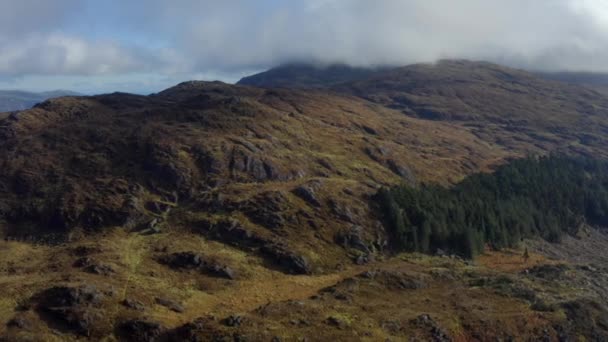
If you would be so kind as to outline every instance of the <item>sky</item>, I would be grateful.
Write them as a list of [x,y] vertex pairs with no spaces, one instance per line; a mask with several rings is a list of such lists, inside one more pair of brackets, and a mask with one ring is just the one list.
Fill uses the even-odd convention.
[[141,93],[156,92],[186,80],[220,80],[233,83],[243,76],[281,64],[293,62],[312,62],[320,64],[343,63],[357,66],[404,65],[447,58],[460,58],[491,61],[515,67],[541,71],[581,71],[608,72],[608,0],[136,0],[0,0],[0,89],[20,89],[34,91],[66,89],[87,93],[122,91]]

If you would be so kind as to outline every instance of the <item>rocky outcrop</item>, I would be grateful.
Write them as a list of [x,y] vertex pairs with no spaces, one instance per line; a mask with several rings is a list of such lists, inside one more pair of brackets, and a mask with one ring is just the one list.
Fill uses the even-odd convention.
[[302,199],[312,206],[316,208],[321,207],[321,203],[316,194],[316,192],[322,185],[322,183],[318,181],[313,181],[295,188],[293,191],[294,194]]
[[103,302],[108,295],[94,286],[87,286],[77,287],[54,287],[46,290],[36,295],[33,299],[37,310],[40,314],[42,318],[51,324],[59,327],[64,330],[85,336],[91,336],[94,330],[102,327],[101,320],[104,314],[101,308]]
[[83,271],[88,273],[107,276],[111,275],[115,273],[115,271],[113,267],[109,265],[97,262],[97,261],[90,257],[83,257],[78,259],[74,262],[73,266],[78,268],[82,268]]
[[312,273],[311,266],[306,258],[291,251],[285,246],[273,243],[269,243],[261,248],[262,254],[268,257],[276,264],[288,273],[295,274],[308,274]]
[[204,220],[197,223],[193,231],[203,234],[209,238],[229,244],[242,249],[250,249],[257,248],[265,244],[268,241],[245,227],[236,219],[228,219],[215,222]]
[[434,320],[429,315],[423,314],[414,319],[410,321],[410,324],[415,327],[426,331],[430,339],[435,342],[450,342],[453,340],[438,323]]
[[158,297],[156,298],[155,299],[155,303],[177,313],[182,313],[186,310],[185,309],[181,304],[174,300],[162,297]]
[[120,341],[129,342],[159,342],[167,331],[167,329],[159,323],[157,322],[134,319],[136,320],[131,320],[121,323],[117,328],[116,334]]
[[238,220],[231,219],[216,222],[204,221],[199,222],[196,231],[203,234],[208,237],[234,246],[243,249],[251,251],[256,251],[273,265],[277,266],[285,272],[295,274],[307,274],[311,273],[311,267],[306,258],[290,250],[285,244],[268,237],[264,237],[244,227]]
[[[269,159],[263,158],[243,147],[236,145],[231,153],[229,168],[231,171],[233,178],[239,179],[239,173],[248,175],[256,181],[265,181],[275,179],[285,179],[288,177],[281,173],[275,163]],[[246,181],[246,178],[242,178],[243,181]]]
[[286,222],[283,212],[287,210],[288,198],[281,192],[274,191],[270,192],[265,192],[258,195],[240,205],[239,208],[252,222],[273,230],[277,230],[283,227]]
[[159,260],[173,269],[195,269],[200,271],[201,273],[216,277],[233,280],[236,276],[234,271],[229,267],[212,260],[207,260],[198,254],[191,252],[182,252],[178,253],[174,253],[163,257]]
[[128,298],[127,298],[122,301],[122,305],[129,309],[139,311],[144,311],[145,309],[145,305],[141,302],[137,300]]

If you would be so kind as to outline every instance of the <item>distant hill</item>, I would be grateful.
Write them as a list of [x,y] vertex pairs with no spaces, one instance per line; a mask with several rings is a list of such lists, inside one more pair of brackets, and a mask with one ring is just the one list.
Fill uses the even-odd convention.
[[325,66],[317,66],[309,64],[289,64],[273,68],[264,72],[243,78],[236,84],[270,88],[326,88],[341,83],[364,79],[387,68],[376,68],[376,69],[352,67],[340,64]]
[[51,91],[38,93],[15,90],[0,90],[0,112],[4,112],[29,109],[36,104],[51,98],[66,96],[75,96],[82,95],[75,92],[62,90]]

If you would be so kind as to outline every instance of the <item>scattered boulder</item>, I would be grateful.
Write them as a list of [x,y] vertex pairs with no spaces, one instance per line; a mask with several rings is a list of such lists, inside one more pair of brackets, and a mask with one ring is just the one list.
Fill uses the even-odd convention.
[[317,159],[317,161],[321,166],[330,171],[334,171],[335,169],[334,167],[329,160],[322,158]]
[[426,330],[429,334],[432,341],[439,342],[451,342],[452,340],[446,332],[440,327],[438,323],[433,320],[430,315],[424,314],[409,322],[411,325],[417,328]]
[[373,261],[374,259],[372,254],[360,254],[354,258],[354,263],[357,265],[364,265],[369,263]]
[[191,252],[181,252],[177,253],[174,253],[161,258],[161,262],[172,268],[179,269],[196,269],[202,265],[202,260],[201,256],[195,253]]
[[81,257],[74,262],[73,266],[79,268],[83,268],[83,271],[88,273],[100,275],[108,276],[116,272],[115,271],[114,268],[109,265],[98,263],[91,257]]
[[349,222],[354,224],[358,221],[351,209],[346,205],[333,199],[329,201],[329,205],[334,214],[340,219],[344,221]]
[[246,228],[237,219],[229,219],[216,222],[205,221],[199,222],[198,232],[204,234],[209,238],[241,248],[256,248],[266,243],[267,241]]
[[41,308],[54,308],[71,307],[79,305],[94,306],[101,304],[105,296],[105,294],[92,285],[87,285],[79,287],[54,287],[44,291],[37,296],[39,299],[38,303]]
[[302,185],[293,190],[293,193],[305,201],[309,204],[314,207],[321,207],[321,202],[317,199],[316,195],[315,190],[312,186],[308,185]]
[[296,254],[290,251],[284,246],[276,244],[266,244],[262,249],[262,253],[271,258],[278,265],[282,268],[289,273],[294,274],[308,274],[312,273],[311,267],[307,260],[302,256]]
[[345,329],[349,327],[351,323],[350,322],[347,318],[337,315],[333,315],[329,317],[328,317],[325,322],[329,325],[335,327],[339,329]]
[[167,265],[172,268],[177,269],[197,269],[202,273],[217,277],[229,279],[235,279],[235,272],[230,267],[211,260],[205,260],[199,255],[193,252],[180,252],[168,255],[160,259],[160,262]]
[[377,130],[376,129],[366,125],[361,125],[361,128],[368,134],[373,135],[377,135],[379,134]]
[[23,317],[15,317],[8,321],[6,325],[9,328],[24,330],[31,330],[32,326],[30,321]]
[[88,273],[106,276],[108,276],[115,273],[115,271],[111,266],[103,264],[93,264],[84,268],[83,271],[87,272]]
[[84,246],[78,246],[73,248],[70,252],[73,256],[83,257],[98,253],[102,252],[101,251],[100,249],[96,247],[86,246],[82,245]]
[[608,340],[608,308],[593,300],[589,299],[578,299],[573,301],[567,302],[561,305],[566,314],[569,326],[568,329],[579,335],[585,336],[588,340],[599,341],[604,341]]
[[230,267],[213,262],[209,263],[205,263],[202,268],[202,272],[210,275],[231,280],[235,280],[235,273]]
[[245,173],[257,181],[263,181],[273,179],[284,178],[276,165],[270,160],[261,158],[255,153],[237,144],[234,148],[231,154],[229,167],[232,173],[233,178],[237,177],[238,172]]
[[390,170],[394,173],[403,178],[403,180],[409,184],[415,184],[416,180],[416,177],[415,177],[413,172],[408,167],[393,159],[388,159],[387,164]]
[[172,311],[179,313],[183,313],[185,310],[183,306],[179,303],[173,300],[165,298],[158,297],[154,300],[157,304],[165,307]]
[[132,299],[127,299],[129,298],[122,300],[122,305],[132,310],[140,311],[144,311],[145,309],[145,307],[143,303],[139,301]]
[[121,323],[117,329],[117,335],[120,341],[137,342],[154,342],[159,341],[166,331],[166,328],[159,324],[160,323],[141,320],[135,319],[137,320],[131,320]]
[[236,327],[240,326],[243,322],[243,317],[238,315],[231,315],[222,321],[223,324],[229,327]]
[[46,290],[33,297],[37,304],[37,310],[43,317],[46,320],[59,325],[66,330],[72,331],[85,336],[90,336],[93,325],[97,321],[103,316],[103,312],[98,309],[104,299],[105,295],[94,286],[87,285],[79,287],[54,287]]
[[311,269],[309,263],[305,258],[289,251],[287,247],[280,243],[263,238],[242,226],[238,220],[232,219],[215,222],[203,221],[199,223],[198,232],[205,234],[209,238],[214,239],[234,246],[242,249],[251,250],[257,250],[272,263],[278,266],[285,271],[292,274],[311,274]]
[[568,270],[570,268],[566,265],[562,264],[556,265],[539,265],[525,271],[524,273],[534,277],[543,279],[548,280],[554,280],[562,278]]
[[207,341],[208,339],[204,336],[208,329],[208,325],[209,319],[203,318],[199,318],[191,322],[187,323],[172,330],[168,335],[169,336],[168,340],[178,342],[178,341],[199,342]]
[[366,254],[370,254],[371,253],[370,249],[363,239],[362,234],[363,228],[357,225],[353,225],[349,231],[343,232],[338,233],[334,239],[336,243],[347,249],[350,248],[358,250]]
[[282,192],[274,191],[261,193],[240,206],[240,210],[253,222],[270,229],[275,230],[284,226],[286,221],[282,213],[286,210],[285,205],[288,201],[286,197]]
[[80,268],[82,267],[86,267],[95,263],[94,259],[90,257],[82,257],[78,259],[73,263],[74,268],[75,267]]

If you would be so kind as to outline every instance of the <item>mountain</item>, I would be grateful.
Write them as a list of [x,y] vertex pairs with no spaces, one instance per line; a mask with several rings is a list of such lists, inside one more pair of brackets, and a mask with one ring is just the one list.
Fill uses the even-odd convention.
[[14,90],[0,90],[0,112],[4,112],[29,109],[36,104],[51,98],[66,96],[77,96],[81,95],[75,92],[61,90],[37,93]]
[[341,83],[363,79],[387,68],[359,68],[338,64],[328,65],[296,64],[286,64],[258,74],[242,78],[237,84],[267,88],[327,88]]
[[608,336],[604,324],[608,318],[605,290],[608,278],[605,252],[608,240],[599,230],[585,228],[577,238],[565,236],[560,246],[541,240],[523,241],[531,254],[524,264],[518,250],[488,251],[473,261],[446,255],[396,254],[375,200],[378,189],[403,184],[455,184],[478,172],[490,172],[516,158],[556,153],[597,158],[607,157],[608,98],[592,89],[542,79],[527,73],[487,63],[446,61],[433,65],[418,65],[375,71],[362,77],[317,74],[314,81],[281,77],[282,86],[274,88],[191,81],[148,96],[118,93],[86,97],[64,97],[47,100],[26,111],[0,114],[0,224],[5,241],[1,242],[0,285],[7,299],[0,302],[0,334],[8,340],[90,339],[147,340],[332,340],[430,340],[549,339],[583,337],[593,340]]

